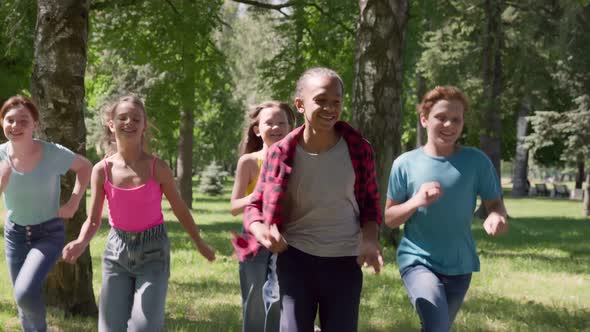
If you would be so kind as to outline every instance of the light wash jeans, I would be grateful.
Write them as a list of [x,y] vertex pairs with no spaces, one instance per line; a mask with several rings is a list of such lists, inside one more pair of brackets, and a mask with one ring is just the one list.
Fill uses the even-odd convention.
[[102,285],[99,308],[99,331],[103,332],[140,331],[162,331],[164,324],[166,295],[170,273],[170,244],[163,224],[141,232],[128,232],[112,228],[108,235],[107,243],[102,260]]
[[472,273],[452,276],[440,274],[432,271],[423,265],[414,265],[405,268],[400,272],[409,297],[417,312],[420,318],[421,324],[421,331],[431,332],[432,331],[449,331],[456,316],[462,304],[470,284]]
[[266,248],[261,247],[256,255],[249,258],[239,264],[240,283],[242,296],[243,316],[242,332],[278,332],[280,321],[280,296],[278,292],[278,281],[276,275],[276,254],[272,255]]
[[28,332],[47,332],[46,317],[46,308],[42,296],[42,286],[48,274],[60,256],[65,240],[65,236],[63,219],[56,218],[36,225],[21,226],[7,220],[4,227],[6,260],[14,289],[14,295],[17,304],[22,330]]

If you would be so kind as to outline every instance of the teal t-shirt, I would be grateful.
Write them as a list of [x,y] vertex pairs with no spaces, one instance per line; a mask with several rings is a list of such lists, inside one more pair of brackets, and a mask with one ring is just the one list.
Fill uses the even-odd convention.
[[404,233],[397,252],[398,265],[400,270],[415,264],[422,264],[441,274],[452,275],[464,274],[479,271],[480,264],[471,230],[471,225],[478,195],[484,200],[501,198],[501,190],[499,181],[492,163],[486,155],[478,149],[467,147],[461,147],[456,153],[449,157],[433,157],[428,155],[420,148],[403,154],[394,161],[390,175],[387,195],[389,199],[402,203],[414,196],[425,182],[438,181],[441,185],[443,192],[439,199],[429,206],[417,209],[404,225]]
[[[22,226],[38,224],[56,217],[60,206],[60,176],[66,173],[74,160],[75,154],[70,150],[60,145],[38,140],[42,145],[42,158],[37,165],[31,172],[23,173],[19,172],[13,167],[8,183],[4,191],[4,200],[7,212],[7,219]],[[8,142],[0,145],[0,159],[8,161],[12,165],[8,156]]]

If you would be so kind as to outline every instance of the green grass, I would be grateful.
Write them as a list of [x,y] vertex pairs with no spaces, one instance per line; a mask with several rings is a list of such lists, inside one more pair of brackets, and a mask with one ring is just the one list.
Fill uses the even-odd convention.
[[[473,228],[481,260],[482,271],[475,274],[465,302],[455,322],[453,331],[590,331],[590,220],[581,217],[581,203],[543,198],[512,199],[506,194],[506,203],[511,217],[509,233],[504,237],[492,238],[484,234],[480,221],[475,222]],[[193,212],[206,240],[217,249],[217,261],[210,264],[200,257],[165,202],[165,218],[172,244],[172,270],[166,306],[166,331],[241,331],[241,311],[237,263],[232,251],[229,230],[240,230],[241,217],[233,217],[227,212],[229,193],[227,189],[223,197],[215,198],[196,195]],[[391,248],[384,248],[386,266],[379,276],[366,269],[360,313],[359,331],[416,331],[419,327],[419,322],[403,288],[395,263],[395,251]],[[0,330],[14,331],[19,329],[6,265],[3,261],[0,265]],[[97,329],[95,319],[64,316],[60,311],[50,308],[48,318],[51,328],[56,331],[93,331]],[[98,299],[100,288],[100,257],[105,245],[108,226],[106,222],[91,244],[94,268],[93,286]],[[4,243],[0,243],[0,257],[4,257]]]

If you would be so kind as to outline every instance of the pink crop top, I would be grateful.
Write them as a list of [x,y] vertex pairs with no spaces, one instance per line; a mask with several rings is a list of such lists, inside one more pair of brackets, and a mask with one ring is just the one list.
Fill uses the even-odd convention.
[[135,232],[141,232],[158,225],[162,224],[164,221],[161,207],[162,195],[161,187],[154,177],[154,170],[156,158],[154,155],[149,180],[144,184],[134,188],[125,189],[117,187],[110,182],[107,169],[108,165],[106,161],[104,170],[105,174],[104,189],[108,205],[109,224],[113,227],[124,231]]

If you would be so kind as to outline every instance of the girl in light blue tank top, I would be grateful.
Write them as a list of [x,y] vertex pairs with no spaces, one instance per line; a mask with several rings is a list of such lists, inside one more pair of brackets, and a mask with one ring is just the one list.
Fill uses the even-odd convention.
[[[32,101],[22,96],[14,96],[7,100],[0,110],[0,116],[4,133],[8,141],[0,146],[0,192],[4,192],[4,199],[7,212],[4,229],[6,248],[6,259],[11,277],[21,325],[24,331],[47,331],[45,316],[46,311],[41,292],[43,283],[49,272],[59,257],[65,240],[63,219],[72,217],[78,207],[90,178],[91,165],[88,160],[62,146],[33,138],[33,132],[38,128],[39,116],[38,110]],[[60,206],[60,176],[65,174],[69,170],[76,172],[76,181],[71,197],[64,205]]]

